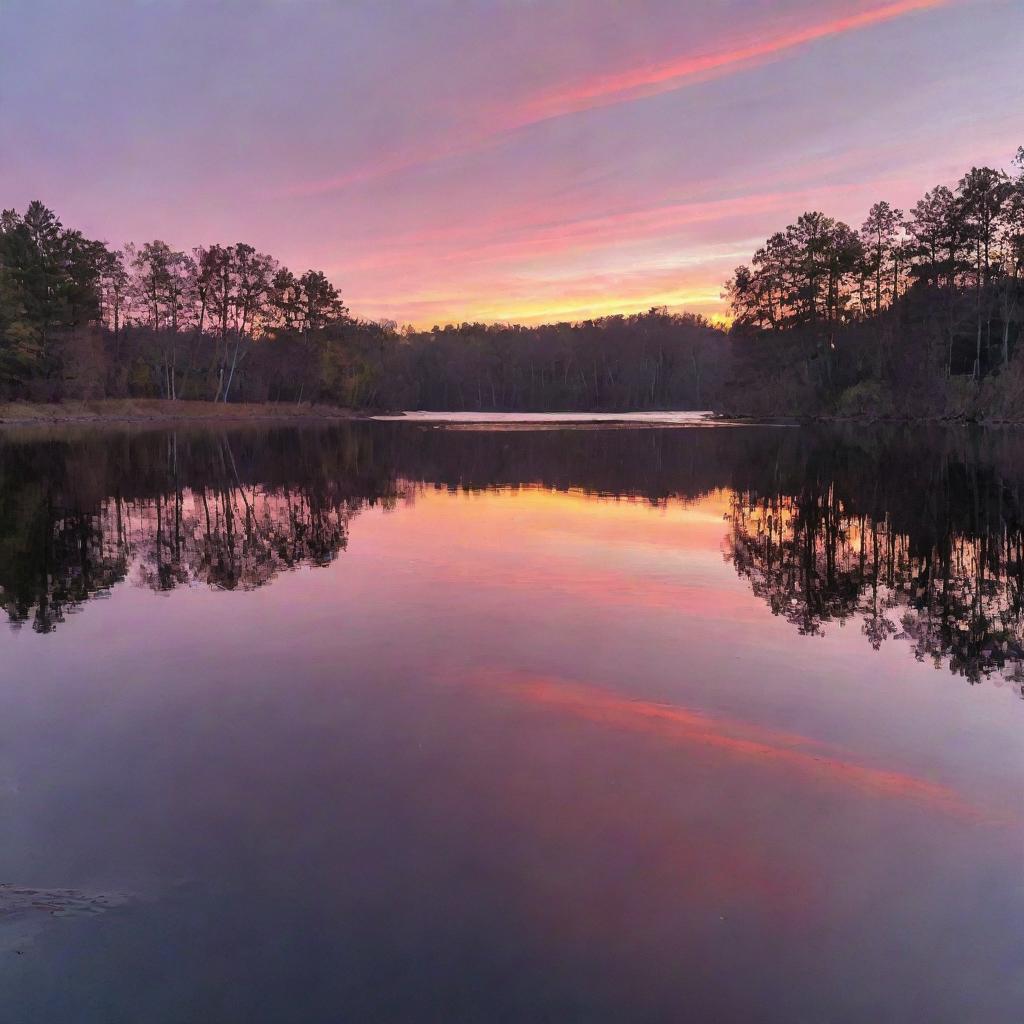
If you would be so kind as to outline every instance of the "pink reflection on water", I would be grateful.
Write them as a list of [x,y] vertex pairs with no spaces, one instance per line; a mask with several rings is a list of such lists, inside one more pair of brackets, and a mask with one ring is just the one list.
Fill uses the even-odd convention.
[[803,735],[770,729],[752,723],[711,716],[685,708],[626,698],[592,687],[561,679],[507,676],[486,680],[528,702],[563,715],[592,722],[608,728],[642,734],[669,743],[708,747],[736,759],[754,763],[756,768],[781,768],[827,783],[859,790],[876,797],[903,800],[924,806],[930,811],[968,821],[984,821],[990,824],[1009,823],[1014,819],[995,817],[951,788],[898,770],[879,768],[849,760],[831,746]]

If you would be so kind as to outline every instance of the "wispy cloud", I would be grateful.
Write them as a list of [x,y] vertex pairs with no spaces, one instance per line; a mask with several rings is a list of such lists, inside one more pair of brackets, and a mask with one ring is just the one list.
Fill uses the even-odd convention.
[[461,136],[439,139],[427,145],[384,153],[379,158],[334,177],[290,184],[272,191],[271,195],[282,197],[312,196],[327,193],[445,159],[469,153],[533,125],[589,110],[628,102],[674,90],[775,59],[814,42],[865,29],[917,13],[955,4],[962,0],[894,0],[888,3],[857,9],[845,15],[743,43],[729,43],[705,53],[688,53],[655,63],[639,65],[573,82],[504,106],[487,114],[482,125],[468,129]]
[[715,74],[741,69],[751,64],[774,58],[795,49],[826,38],[864,29],[911,14],[948,5],[956,0],[896,0],[890,3],[855,11],[841,17],[808,25],[788,32],[702,54],[684,54],[670,60],[603,75],[537,96],[515,110],[515,119],[523,125],[598,107],[625,102],[673,90]]
[[[397,236],[350,261],[328,268],[340,272],[420,263],[429,255],[431,265],[518,261],[580,250],[593,252],[602,247],[620,246],[649,239],[670,236],[683,229],[706,224],[720,225],[774,212],[781,218],[796,216],[801,205],[826,203],[847,195],[888,188],[892,181],[887,180],[820,186],[693,201],[667,202],[591,215],[559,218],[557,209],[545,210],[541,208],[470,225],[435,226]],[[688,253],[703,258],[704,251],[690,243]]]

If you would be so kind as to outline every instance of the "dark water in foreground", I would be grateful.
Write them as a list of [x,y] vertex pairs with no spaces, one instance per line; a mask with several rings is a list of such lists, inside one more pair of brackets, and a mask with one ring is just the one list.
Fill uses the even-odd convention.
[[848,436],[771,428],[471,430],[384,423],[324,429],[0,435],[0,636],[0,1021],[7,1022],[664,1021],[1016,1021],[1024,1004],[1024,435]]

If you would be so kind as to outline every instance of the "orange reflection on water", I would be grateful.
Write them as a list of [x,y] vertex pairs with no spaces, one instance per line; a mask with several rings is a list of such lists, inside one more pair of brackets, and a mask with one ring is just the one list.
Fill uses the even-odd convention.
[[963,820],[1003,824],[1009,819],[982,809],[952,788],[901,771],[875,768],[849,760],[829,746],[802,735],[765,728],[751,723],[710,716],[684,708],[621,697],[607,691],[554,678],[510,675],[496,679],[503,690],[531,703],[559,713],[620,730],[643,734],[666,742],[698,745],[763,766],[774,766],[873,795],[916,803],[932,811]]
[[[763,621],[763,610],[730,575],[725,586],[710,582],[707,571],[721,564],[726,514],[733,492],[720,489],[691,502],[671,497],[657,507],[646,501],[603,499],[588,495],[526,487],[519,490],[473,493],[454,503],[447,492],[430,489],[415,492],[418,532],[388,539],[392,553],[407,543],[409,555],[424,565],[428,551],[433,562],[432,584],[529,593],[529,602],[550,601],[581,615],[612,611],[621,616],[628,611],[666,613],[692,620],[724,619],[753,623]],[[429,546],[420,540],[422,534],[433,538]],[[450,538],[451,548],[442,548],[443,538]]]

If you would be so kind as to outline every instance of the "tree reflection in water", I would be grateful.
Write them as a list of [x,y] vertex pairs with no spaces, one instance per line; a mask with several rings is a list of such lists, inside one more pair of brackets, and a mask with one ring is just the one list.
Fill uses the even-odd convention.
[[30,620],[35,631],[48,633],[85,600],[107,594],[114,585],[130,577],[153,590],[166,591],[182,585],[203,584],[226,590],[250,590],[268,583],[282,571],[302,565],[327,565],[345,548],[350,520],[365,504],[393,505],[397,496],[389,481],[377,482],[358,435],[347,432],[326,433],[314,447],[304,435],[193,432],[128,436],[86,436],[80,439],[5,444],[0,452],[0,602],[15,627]]
[[864,636],[876,650],[889,638],[909,642],[918,660],[929,660],[974,683],[993,675],[1020,683],[1024,680],[1024,542],[1021,514],[1024,448],[1016,435],[944,433],[928,439],[892,433],[872,444],[845,445],[835,438],[805,466],[801,481],[778,488],[741,490],[732,495],[726,553],[738,572],[767,604],[804,634],[822,633],[826,623],[858,619]]
[[804,635],[821,634],[830,624],[856,620],[873,648],[891,640],[909,643],[915,654],[975,683],[989,676],[1024,683],[1024,545],[1021,511],[1024,494],[1024,440],[1015,433],[944,431],[737,428],[681,430],[637,429],[442,430],[423,425],[355,423],[330,428],[63,434],[42,437],[11,433],[0,439],[0,600],[11,622],[48,633],[73,609],[128,579],[160,592],[187,585],[250,590],[299,565],[329,565],[346,546],[351,520],[366,506],[394,507],[425,486],[457,491],[530,486],[643,499],[654,505],[693,501],[722,488],[731,494],[724,530],[724,554],[757,596]]
[[910,641],[919,660],[929,659],[974,682],[996,672],[1020,682],[1024,653],[1021,591],[1022,585],[1021,530],[1004,525],[997,533],[974,537],[946,535],[938,545],[917,550],[910,535],[898,533],[888,519],[877,520],[847,510],[832,490],[823,495],[733,496],[727,555],[758,596],[805,634],[821,633],[826,622],[859,618],[864,635],[876,650],[890,637]]

